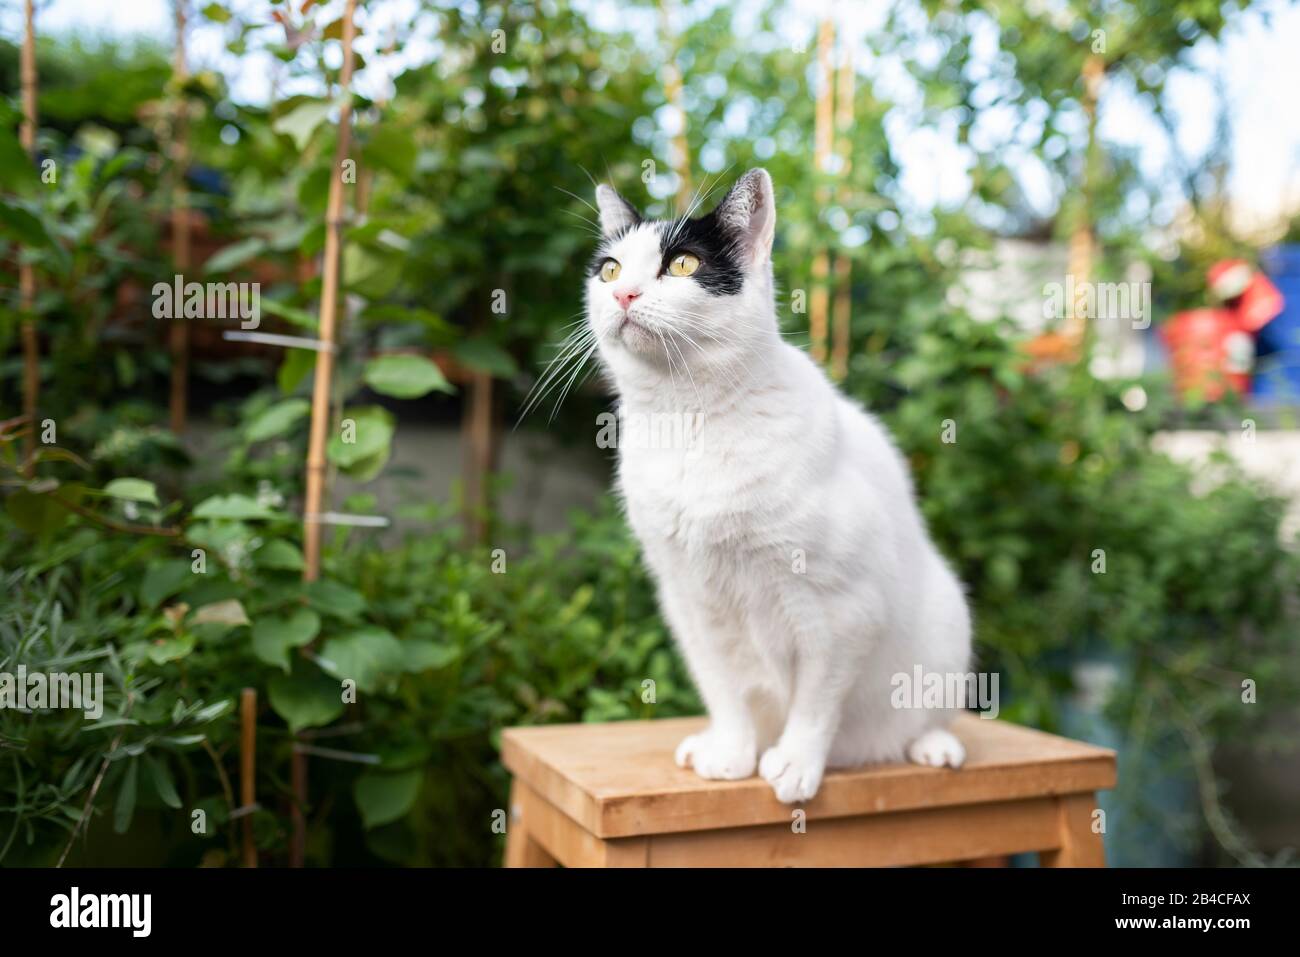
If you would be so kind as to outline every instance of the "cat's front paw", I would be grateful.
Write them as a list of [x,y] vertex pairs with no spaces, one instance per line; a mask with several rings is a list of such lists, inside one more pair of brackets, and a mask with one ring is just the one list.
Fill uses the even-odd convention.
[[960,768],[965,760],[965,750],[960,740],[949,731],[942,729],[931,729],[923,734],[909,745],[907,752],[908,759],[913,763],[926,766]]
[[733,780],[747,778],[753,774],[756,766],[756,749],[741,742],[727,739],[708,731],[685,738],[676,749],[675,760],[679,767],[693,767],[697,774],[704,778],[714,780]]
[[801,803],[812,799],[818,791],[825,768],[825,759],[778,743],[764,753],[759,765],[760,775],[772,786],[778,800],[784,803]]

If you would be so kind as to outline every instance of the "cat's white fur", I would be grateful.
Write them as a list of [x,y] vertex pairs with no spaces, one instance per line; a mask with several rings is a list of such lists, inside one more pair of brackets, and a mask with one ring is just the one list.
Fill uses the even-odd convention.
[[[771,180],[765,170],[751,170],[719,206],[744,267],[744,286],[737,296],[712,296],[692,279],[663,273],[658,224],[642,223],[612,188],[599,186],[597,197],[608,254],[622,265],[613,283],[591,276],[586,289],[587,318],[626,415],[703,413],[702,424],[680,448],[624,443],[619,456],[619,484],[629,521],[657,583],[660,603],[710,714],[709,729],[682,741],[675,759],[707,778],[738,779],[760,772],[783,802],[805,802],[817,793],[825,768],[900,760],[957,768],[965,758],[962,744],[945,729],[954,711],[897,709],[891,705],[891,680],[896,674],[968,672],[971,621],[962,587],[926,533],[905,461],[878,420],[839,393],[806,353],[784,342],[778,330],[770,255],[776,218]],[[614,293],[640,290],[625,313]]]

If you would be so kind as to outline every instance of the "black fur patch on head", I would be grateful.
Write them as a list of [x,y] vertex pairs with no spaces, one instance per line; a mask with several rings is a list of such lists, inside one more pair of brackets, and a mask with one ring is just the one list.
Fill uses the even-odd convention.
[[698,258],[700,264],[696,272],[689,278],[699,283],[706,291],[715,296],[736,295],[741,291],[743,284],[743,271],[736,253],[734,238],[717,219],[716,211],[695,219],[681,219],[658,223],[662,259],[661,272],[665,272],[672,259],[683,253],[691,253]]

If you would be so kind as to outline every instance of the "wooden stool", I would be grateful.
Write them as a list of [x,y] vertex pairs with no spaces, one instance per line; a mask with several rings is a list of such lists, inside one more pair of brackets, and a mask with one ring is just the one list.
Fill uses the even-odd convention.
[[1102,835],[1094,830],[1095,791],[1115,786],[1115,752],[1000,721],[964,714],[952,727],[967,749],[967,764],[959,771],[895,764],[827,774],[815,799],[803,806],[782,805],[762,778],[711,782],[673,764],[674,750],[683,737],[706,726],[701,718],[511,728],[503,733],[502,759],[513,775],[505,866],[900,866],[970,861],[1035,850],[1043,866],[1104,866]]

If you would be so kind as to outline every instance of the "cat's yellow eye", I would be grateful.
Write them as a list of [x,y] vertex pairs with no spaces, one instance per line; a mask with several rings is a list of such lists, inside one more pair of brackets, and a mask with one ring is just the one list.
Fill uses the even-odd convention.
[[601,267],[600,276],[603,282],[610,282],[618,278],[621,271],[621,265],[616,261],[612,259],[607,259]]
[[668,271],[672,276],[686,277],[692,275],[697,269],[699,265],[699,259],[695,256],[689,253],[685,253],[677,256],[672,259],[669,265]]

